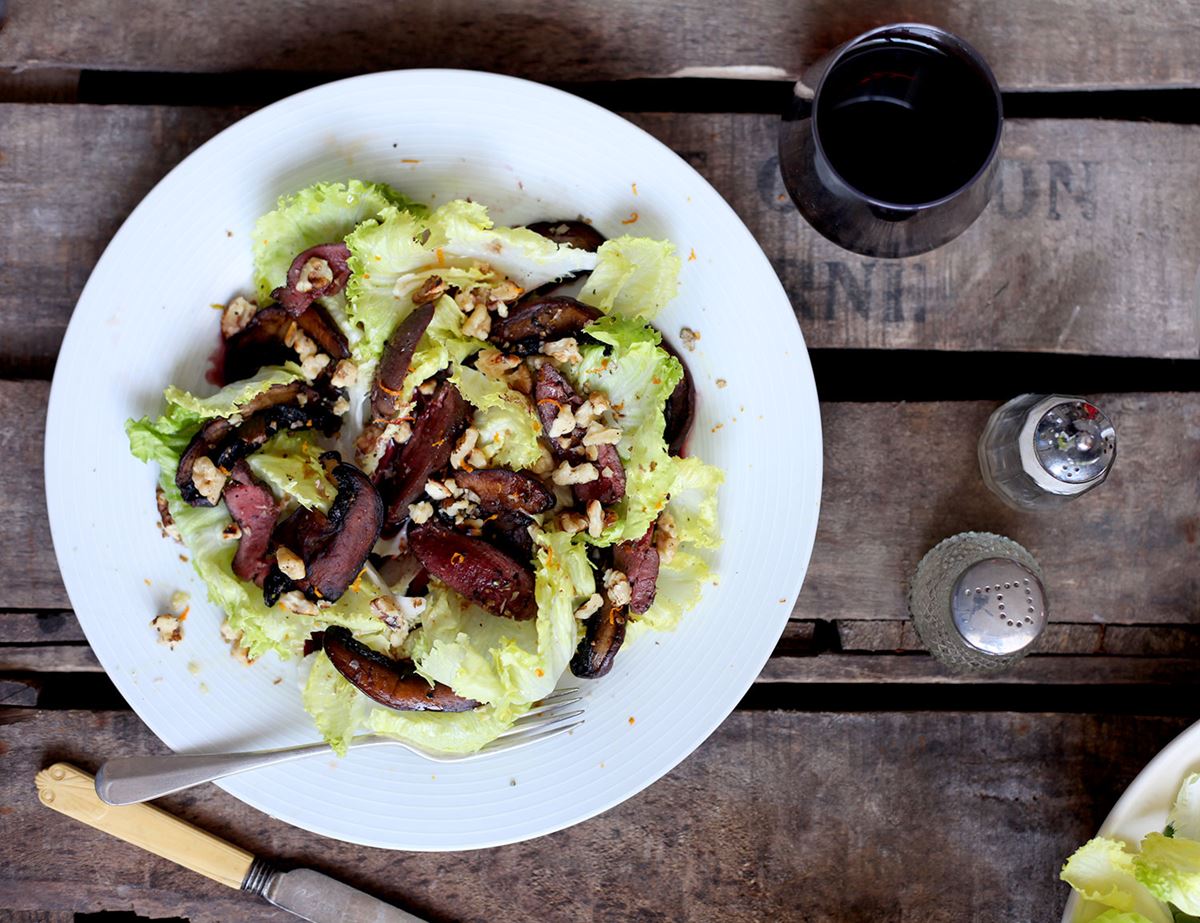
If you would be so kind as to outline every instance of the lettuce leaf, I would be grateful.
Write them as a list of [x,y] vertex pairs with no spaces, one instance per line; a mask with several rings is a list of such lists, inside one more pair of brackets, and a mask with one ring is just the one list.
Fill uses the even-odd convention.
[[487,457],[490,464],[519,470],[533,465],[541,455],[539,440],[541,425],[529,400],[503,382],[489,377],[474,369],[460,365],[451,378],[465,399],[476,408],[472,424],[479,432],[478,447]]
[[414,351],[409,370],[402,390],[407,396],[420,384],[447,367],[461,363],[470,355],[486,345],[483,341],[463,335],[461,331],[464,314],[450,296],[443,296],[436,302],[434,316]]
[[721,540],[717,518],[718,490],[725,478],[722,470],[695,457],[671,459],[672,480],[669,490],[667,509],[676,523],[676,533],[681,544],[708,549],[719,547]]
[[677,551],[671,561],[660,565],[654,604],[643,614],[633,618],[627,629],[627,641],[631,642],[647,630],[662,631],[673,631],[678,625],[684,614],[700,601],[704,585],[712,580],[713,575],[707,562],[698,556],[684,551]]
[[1091,919],[1088,923],[1153,923],[1148,918],[1137,912],[1122,912],[1114,909],[1110,909]]
[[1200,914],[1200,842],[1180,836],[1169,837],[1159,833],[1150,833],[1142,840],[1140,853],[1133,858],[1135,878],[1161,901],[1171,903],[1185,913],[1195,915]]
[[493,705],[501,718],[508,718],[513,706],[527,705],[552,692],[575,650],[579,629],[573,612],[579,603],[594,591],[594,582],[583,545],[564,533],[539,535],[535,571],[535,593],[539,611],[535,620],[517,621],[494,616],[435,584],[431,587],[423,625],[413,634],[410,652],[422,676],[447,684],[459,694]]
[[486,706],[466,712],[440,713],[403,712],[380,707],[371,708],[365,726],[372,732],[394,737],[429,749],[452,753],[474,752],[494,740],[529,708],[522,706],[513,706],[502,712],[493,706]]
[[632,318],[653,319],[677,294],[681,261],[674,253],[674,246],[668,241],[623,236],[605,242],[598,250],[598,260],[580,295],[580,300],[609,314]]
[[310,431],[295,432],[283,431],[274,436],[263,448],[248,457],[247,462],[253,473],[271,487],[277,497],[291,498],[307,508],[327,512],[336,494],[336,487],[327,475],[319,459],[324,449],[315,443]]
[[1168,828],[1174,836],[1179,836],[1200,841],[1200,773],[1188,775],[1182,784],[1168,816]]
[[254,281],[260,305],[269,303],[271,291],[286,281],[287,272],[296,256],[305,250],[320,244],[342,241],[357,225],[388,207],[399,207],[422,213],[427,211],[385,184],[349,180],[345,183],[318,183],[279,199],[276,209],[264,215],[257,221],[254,231]]
[[325,740],[339,756],[344,756],[356,730],[362,725],[369,711],[369,700],[338,672],[323,650],[312,655],[311,669],[302,691],[302,703]]
[[484,264],[498,271],[525,289],[529,290],[580,271],[589,270],[598,262],[596,254],[559,244],[525,228],[495,227],[485,207],[478,203],[456,200],[437,208],[428,219],[431,232],[429,245],[451,264],[465,263],[471,265]]
[[1136,911],[1152,923],[1172,923],[1171,911],[1135,876],[1135,854],[1128,851],[1123,843],[1115,840],[1098,837],[1087,842],[1068,859],[1060,873],[1060,878],[1067,883],[1085,899],[1122,912]]

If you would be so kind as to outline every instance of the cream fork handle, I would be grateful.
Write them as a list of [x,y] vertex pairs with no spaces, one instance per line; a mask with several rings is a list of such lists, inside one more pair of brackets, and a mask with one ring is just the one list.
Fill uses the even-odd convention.
[[101,801],[95,792],[95,781],[92,776],[66,763],[57,763],[36,774],[35,781],[41,802],[54,810],[205,876],[233,889],[240,889],[255,858],[252,854],[155,807],[145,804],[114,806]]

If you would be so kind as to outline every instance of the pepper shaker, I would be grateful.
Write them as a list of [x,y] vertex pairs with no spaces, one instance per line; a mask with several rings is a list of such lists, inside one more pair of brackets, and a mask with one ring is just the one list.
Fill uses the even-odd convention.
[[923,556],[910,583],[909,608],[915,631],[932,655],[955,672],[997,672],[1007,669],[1025,656],[1046,625],[1047,613],[1040,567],[1026,548],[1002,536],[986,533],[964,532],[944,540]]
[[1025,394],[1010,400],[991,415],[979,440],[978,453],[982,477],[986,485],[1010,506],[1022,510],[1042,510],[1055,508],[1099,486],[1107,477],[1116,456],[1116,432],[1110,420],[1099,408],[1079,396]]

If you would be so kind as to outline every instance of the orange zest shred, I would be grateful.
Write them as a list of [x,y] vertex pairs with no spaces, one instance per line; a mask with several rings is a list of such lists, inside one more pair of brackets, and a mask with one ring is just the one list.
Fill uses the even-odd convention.
[[394,390],[389,388],[380,381],[378,381],[377,386],[386,393],[394,397],[402,397],[404,393],[402,390]]
[[637,184],[638,183],[634,182],[630,185],[632,185],[632,193],[635,197],[636,196],[638,195]]
[[418,164],[421,162],[420,159],[408,158],[402,158],[401,161],[402,163],[413,164]]
[[443,249],[440,247],[435,250],[437,266],[442,267],[446,266]]
[[451,557],[451,563],[455,565],[461,564],[465,560],[465,556],[459,552],[454,552]]
[[697,258],[694,248],[691,248],[689,256],[687,261],[695,261]]
[[621,221],[621,224],[625,225],[629,225],[635,223],[639,220],[639,215],[637,211],[631,211],[629,218]]
[[177,617],[180,622],[185,621],[190,611],[190,605],[185,607],[184,609]]

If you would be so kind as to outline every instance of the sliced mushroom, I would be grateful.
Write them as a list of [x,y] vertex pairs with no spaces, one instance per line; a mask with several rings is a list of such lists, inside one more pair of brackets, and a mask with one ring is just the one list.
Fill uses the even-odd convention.
[[175,479],[184,500],[193,506],[205,507],[215,505],[215,501],[203,495],[194,480],[195,465],[204,456],[227,473],[238,460],[252,453],[277,432],[286,429],[318,428],[328,434],[336,431],[341,422],[328,409],[319,393],[301,382],[274,385],[239,408],[243,421],[238,425],[223,417],[207,422],[193,438],[181,457]]
[[581,641],[570,663],[571,672],[577,677],[591,679],[602,677],[610,671],[616,655],[624,640],[627,617],[626,609],[613,603],[606,597],[600,609],[587,620],[585,636]]
[[432,320],[435,308],[431,303],[415,308],[396,328],[387,342],[381,357],[374,387],[371,394],[372,417],[377,420],[391,420],[397,404],[408,397],[401,393],[417,345]]
[[[335,295],[343,289],[351,273],[347,262],[350,255],[348,247],[345,243],[329,243],[315,246],[303,252],[296,257],[289,268],[286,284],[272,291],[271,297],[293,316],[299,316],[319,297]],[[306,276],[309,261],[324,261],[330,273],[328,280],[316,286]]]
[[683,371],[683,377],[666,402],[664,409],[666,423],[664,435],[670,454],[677,456],[682,454],[695,417],[696,397],[694,382],[687,364],[683,357],[664,337],[661,343],[662,348],[679,361]]
[[318,351],[330,356],[329,370],[335,369],[337,362],[350,356],[348,342],[331,317],[319,304],[314,304],[297,316],[293,315],[280,305],[273,305],[260,309],[245,327],[226,341],[223,376],[227,382],[250,377],[262,367],[296,359],[298,352],[284,343],[292,323],[314,343]]
[[534,476],[521,472],[515,472],[503,469],[475,469],[470,471],[464,470],[454,472],[454,480],[457,486],[474,492],[479,498],[478,507],[487,512],[515,511],[530,514],[542,513],[552,508],[556,501],[554,493],[546,487]]
[[452,531],[431,521],[409,529],[409,546],[428,573],[469,600],[495,615],[520,620],[534,618],[537,614],[532,573],[511,557],[484,541]]
[[[585,505],[592,500],[598,500],[605,505],[616,502],[624,496],[626,487],[626,476],[619,454],[613,445],[599,445],[597,449],[597,458],[593,463],[600,475],[597,480],[573,485],[572,489],[576,500]],[[549,363],[543,363],[538,369],[534,387],[535,406],[544,430],[548,435],[561,407],[568,406],[574,411],[584,403],[569,382]],[[570,438],[571,446],[565,449],[558,439],[548,439],[555,459],[576,464],[585,460],[578,442],[584,431],[582,427],[576,427]]]
[[284,574],[276,562],[264,582],[264,600],[268,606],[275,605],[282,593],[298,588],[309,600],[333,602],[340,598],[361,571],[381,531],[384,515],[383,503],[370,480],[360,469],[341,461],[337,453],[331,452],[321,456],[337,485],[337,495],[326,516],[318,510],[300,509],[277,527],[271,542],[276,547],[282,546],[299,555],[304,565],[304,576],[296,581]]
[[602,234],[589,224],[578,220],[564,220],[538,222],[525,226],[530,230],[559,244],[566,244],[576,248],[590,252],[596,252],[606,239]]
[[464,712],[480,706],[479,702],[456,695],[448,686],[440,683],[431,684],[417,673],[412,660],[395,660],[373,650],[354,639],[349,630],[342,626],[332,626],[324,631],[321,644],[332,665],[352,684],[371,699],[389,708],[408,711]]
[[653,522],[644,535],[638,540],[619,543],[613,549],[613,566],[626,575],[632,594],[629,607],[635,613],[644,613],[650,608],[654,601],[656,593],[656,583],[659,571],[660,559],[655,543],[655,525]]
[[533,562],[534,542],[529,530],[532,520],[523,513],[511,511],[501,511],[486,518],[482,532],[485,540],[520,562]]
[[493,318],[489,337],[490,341],[503,347],[506,352],[527,355],[538,353],[544,343],[568,337],[577,337],[586,325],[603,316],[600,310],[569,297],[560,296],[539,298],[521,303],[504,318]]
[[447,465],[456,443],[468,425],[469,409],[456,387],[448,382],[443,382],[412,423],[412,435],[405,443],[383,460],[376,472],[376,481],[387,508],[386,528],[391,535],[408,518],[408,506],[417,500],[431,474]]
[[276,499],[268,486],[254,477],[245,461],[240,461],[232,469],[223,496],[231,516],[241,532],[232,564],[233,573],[238,577],[261,586],[271,566],[268,551],[279,508]]

